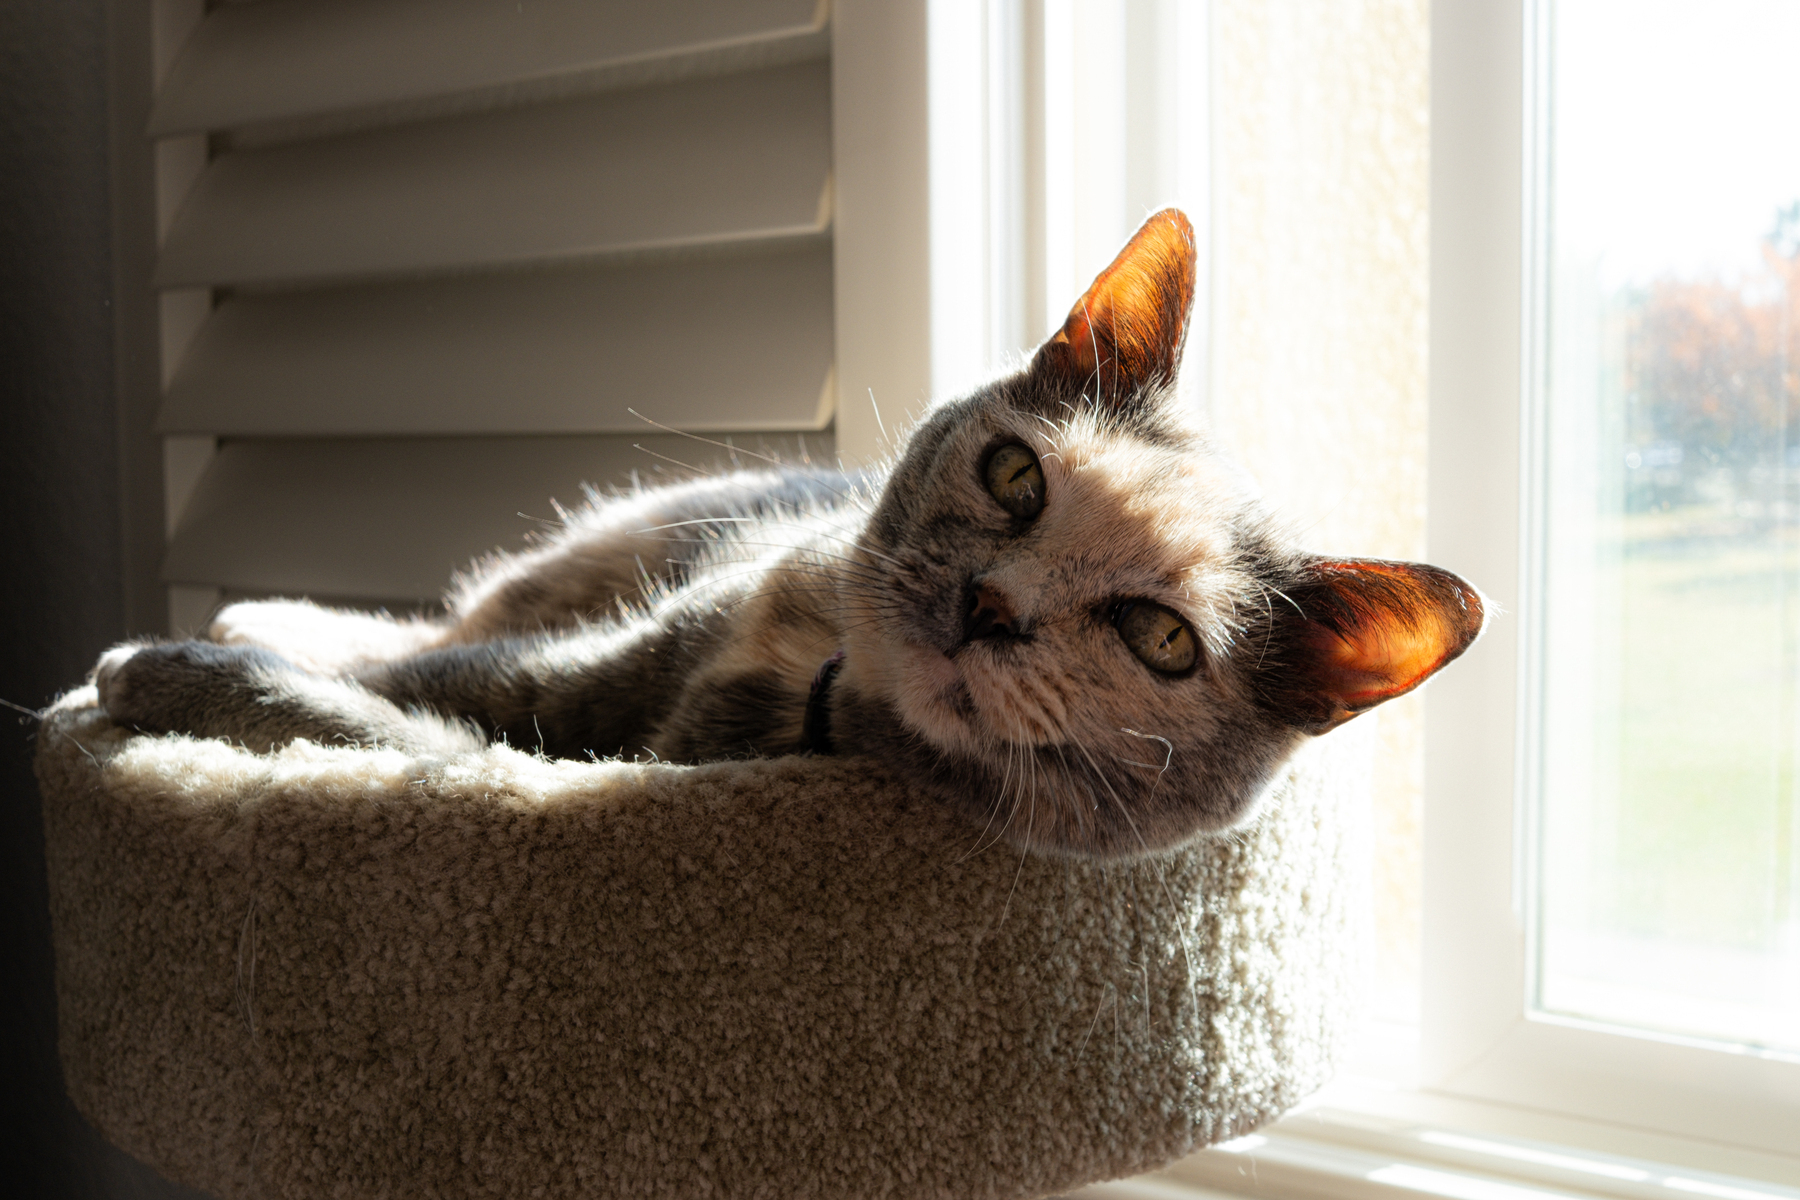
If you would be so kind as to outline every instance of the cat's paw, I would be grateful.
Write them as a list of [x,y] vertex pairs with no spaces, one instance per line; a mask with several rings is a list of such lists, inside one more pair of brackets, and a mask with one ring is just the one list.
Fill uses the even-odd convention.
[[102,654],[93,675],[101,707],[116,724],[151,732],[209,733],[210,718],[257,671],[282,661],[265,650],[225,647],[197,641],[123,643]]
[[100,706],[116,724],[144,727],[147,722],[154,724],[155,696],[158,690],[154,684],[156,652],[164,647],[152,642],[127,642],[111,648],[102,654],[91,676],[97,689]]

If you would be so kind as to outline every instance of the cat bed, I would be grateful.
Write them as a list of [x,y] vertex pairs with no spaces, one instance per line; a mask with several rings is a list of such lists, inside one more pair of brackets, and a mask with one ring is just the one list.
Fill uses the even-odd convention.
[[1355,810],[1367,796],[1367,739],[1353,728],[1314,742],[1287,772],[1255,825],[1154,861],[1106,864],[1026,857],[883,778],[875,763],[845,756],[696,766],[550,761],[502,747],[441,761],[301,743],[267,756],[188,737],[133,735],[110,724],[87,687],[50,712],[39,740],[63,1062],[68,1095],[105,1137],[173,1179],[229,1198],[346,1196],[1027,1197],[1148,1169],[1271,1119],[1326,1079],[1355,972]]

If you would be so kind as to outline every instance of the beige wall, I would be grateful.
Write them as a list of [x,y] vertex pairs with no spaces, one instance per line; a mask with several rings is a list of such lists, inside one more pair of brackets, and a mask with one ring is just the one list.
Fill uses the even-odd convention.
[[[1429,3],[1420,0],[1213,0],[1214,210],[1213,345],[1209,409],[1221,438],[1237,452],[1308,547],[1329,554],[1422,558],[1425,529]],[[1417,1001],[1422,762],[1419,700],[1411,696],[1380,711],[1375,813],[1378,1012],[1404,1016]]]

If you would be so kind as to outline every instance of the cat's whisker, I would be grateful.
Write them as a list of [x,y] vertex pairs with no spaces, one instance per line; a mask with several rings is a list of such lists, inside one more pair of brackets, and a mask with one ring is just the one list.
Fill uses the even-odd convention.
[[[666,425],[648,417],[629,407],[626,412],[644,423],[668,433],[726,450],[734,456],[743,453],[780,468],[787,465],[775,457],[743,449],[731,444]],[[812,464],[811,457],[806,447],[804,434],[795,434],[800,450],[801,463],[809,468]],[[844,501],[850,498],[843,490],[821,482],[821,485]]]
[[649,449],[643,445],[634,443],[632,448],[653,457],[674,465],[701,477],[715,477],[715,472],[680,461],[671,457]]
[[[697,593],[699,589],[720,587],[742,578],[767,576],[766,568],[751,567],[737,572],[716,574],[709,578],[689,585],[691,591],[671,597],[671,603],[682,602],[688,595]],[[814,578],[835,581],[835,577],[822,570],[813,574]],[[719,612],[736,601],[730,601],[715,607]],[[798,567],[799,563],[790,565]]]
[[[1028,798],[1023,794],[1019,794],[1009,808],[1007,819],[996,836],[997,840],[1004,840],[1006,834],[1022,806],[1021,802]],[[1036,790],[1034,785],[1029,797],[1034,811]],[[1014,744],[1018,744],[1019,738],[1012,738]]]
[[1025,862],[1030,852],[1032,831],[1035,820],[1036,810],[1035,794],[1027,816],[1027,831],[1022,843],[1019,864],[1015,871],[1011,887],[1008,893],[997,928],[1003,927],[1023,873]]
[[645,527],[631,532],[631,536],[642,536],[671,529],[722,524],[744,524],[759,525],[763,523],[760,519],[752,516],[728,515],[730,516],[710,516]]
[[703,437],[688,431],[669,426],[643,415],[633,408],[627,407],[627,412],[635,418],[653,427],[668,433],[725,449],[735,457],[739,453],[745,454],[777,467],[784,465],[780,460],[772,456],[743,449],[731,444]]
[[[1118,796],[1085,746],[1076,740],[1075,745],[1087,759],[1099,780],[1113,795],[1119,811],[1145,854],[1146,862],[1154,874],[1170,906],[1171,915],[1182,912],[1169,885],[1160,861],[1154,856],[1153,849],[1133,818],[1129,806],[1118,801]],[[1198,975],[1186,931],[1181,929],[1180,942],[1186,966],[1190,1002],[1198,1009]]]
[[1120,732],[1139,739],[1160,742],[1165,750],[1165,761],[1161,766],[1113,756],[1119,761],[1135,766],[1157,771],[1157,781],[1152,786],[1152,795],[1161,784],[1172,762],[1174,751],[1172,740],[1162,736],[1144,733],[1121,725]]
[[[811,546],[791,545],[783,542],[734,540],[734,544],[758,548],[788,550],[796,553],[820,555],[869,572],[877,579],[882,578],[871,566],[849,556]],[[692,544],[711,545],[710,539],[671,537],[656,540],[677,544]]]
[[[1015,810],[1019,802],[1018,797],[1023,794],[1023,771],[1032,752],[1015,738],[1008,742],[1006,757],[1006,772],[1000,793],[999,802],[1007,802],[1007,798],[1011,796],[1009,808]],[[996,837],[993,844],[997,844],[1000,839]],[[988,824],[992,825],[992,813]],[[998,802],[994,811],[998,811]]]
[[[1005,824],[988,847],[983,847],[981,843],[991,830],[995,818],[1016,786],[1013,776],[1015,766],[1030,753],[1015,736],[1004,741],[1007,751],[1006,766],[999,789],[994,801],[989,807],[988,820],[969,851],[957,863],[964,862],[984,849],[997,844],[1003,839]],[[1011,818],[1010,813],[1016,810],[1018,800],[1014,800],[1009,811],[1009,823]]]
[[820,535],[847,543],[862,552],[898,566],[906,565],[903,560],[879,550],[855,538],[825,530],[819,530]]
[[[836,581],[814,577],[805,583],[787,581],[717,600],[711,606],[712,611],[722,614],[735,611],[758,602],[789,595],[798,596],[804,595],[839,598],[843,603],[830,611],[855,611],[863,609],[880,609],[884,611],[897,611],[896,606],[890,603],[877,603],[859,596]],[[808,610],[824,616],[828,610],[822,606]],[[740,579],[761,574],[753,571],[738,574]]]
[[[1062,744],[1058,743],[1052,747],[1060,764],[1062,779],[1079,783],[1088,791],[1092,807],[1097,807],[1097,798],[1090,787],[1080,781],[1070,766],[1067,755]],[[1070,809],[1079,822],[1090,822],[1092,818],[1088,810],[1075,807]]]

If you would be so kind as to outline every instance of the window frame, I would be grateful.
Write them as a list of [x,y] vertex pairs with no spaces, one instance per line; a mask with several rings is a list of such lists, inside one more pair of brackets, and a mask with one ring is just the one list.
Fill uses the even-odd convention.
[[1491,0],[1482,4],[1438,2],[1432,7],[1432,227],[1428,537],[1430,559],[1479,581],[1493,601],[1488,632],[1464,662],[1431,687],[1426,704],[1424,986],[1420,1084],[1431,1091],[1792,1156],[1800,1144],[1800,1062],[1530,1012],[1530,930],[1535,913],[1531,664],[1540,642],[1530,596],[1538,581],[1544,377],[1540,301],[1544,221],[1544,151],[1548,0]]

